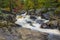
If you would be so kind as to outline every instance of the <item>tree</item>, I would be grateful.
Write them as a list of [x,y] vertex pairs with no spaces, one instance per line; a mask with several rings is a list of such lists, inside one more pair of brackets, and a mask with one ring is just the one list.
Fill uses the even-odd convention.
[[16,8],[17,4],[14,2],[17,0],[10,0],[9,3],[10,12],[13,13],[13,9]]
[[36,13],[36,11],[38,4],[38,0],[32,0],[34,5],[33,8],[34,9],[34,13]]
[[28,14],[28,10],[33,9],[34,4],[33,4],[32,0],[25,0],[25,8],[27,11]]
[[0,0],[0,13],[1,15],[1,10],[2,0]]

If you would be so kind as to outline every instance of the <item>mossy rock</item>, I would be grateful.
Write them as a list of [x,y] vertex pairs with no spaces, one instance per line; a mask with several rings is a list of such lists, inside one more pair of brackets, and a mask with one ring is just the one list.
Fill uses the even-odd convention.
[[0,28],[5,27],[10,27],[15,26],[15,23],[4,21],[0,21]]
[[0,28],[3,27],[11,27],[15,25],[15,23],[16,19],[14,15],[10,14],[6,14],[2,13],[0,16]]
[[0,27],[4,27],[7,26],[7,21],[0,21]]

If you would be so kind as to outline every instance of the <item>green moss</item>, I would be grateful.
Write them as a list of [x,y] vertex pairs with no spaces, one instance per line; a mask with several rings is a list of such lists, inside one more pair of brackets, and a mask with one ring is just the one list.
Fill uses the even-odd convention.
[[0,21],[0,28],[5,27],[10,27],[15,26],[15,23],[4,21]]
[[7,22],[5,21],[0,21],[0,27],[6,27],[7,26]]

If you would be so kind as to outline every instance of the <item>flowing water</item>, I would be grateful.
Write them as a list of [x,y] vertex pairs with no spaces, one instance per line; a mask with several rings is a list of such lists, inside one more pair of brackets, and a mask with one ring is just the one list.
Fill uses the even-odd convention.
[[[16,18],[17,20],[15,23],[22,26],[22,27],[32,29],[30,30],[34,30],[47,33],[49,34],[48,38],[50,39],[48,40],[53,40],[54,35],[60,35],[60,32],[56,29],[46,29],[40,28],[42,23],[45,23],[50,21],[48,20],[42,19],[42,18],[38,16],[36,18],[38,19],[32,20],[34,19],[30,19],[30,15],[26,15],[22,16],[24,15],[20,16],[22,15],[19,16],[18,14]],[[39,21],[39,22],[36,21],[40,20]]]

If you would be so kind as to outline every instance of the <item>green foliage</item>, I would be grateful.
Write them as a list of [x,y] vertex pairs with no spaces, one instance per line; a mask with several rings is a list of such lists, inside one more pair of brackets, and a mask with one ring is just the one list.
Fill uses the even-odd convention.
[[0,3],[1,1],[1,6],[0,7],[4,8],[9,6],[9,0],[1,0]]
[[0,0],[0,7],[3,8],[7,8],[11,6],[12,8],[10,9],[17,8],[21,10],[22,9],[26,10],[35,9],[39,9],[45,7],[46,8],[57,7],[59,4],[60,6],[60,0],[2,0],[4,1]]

